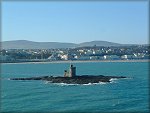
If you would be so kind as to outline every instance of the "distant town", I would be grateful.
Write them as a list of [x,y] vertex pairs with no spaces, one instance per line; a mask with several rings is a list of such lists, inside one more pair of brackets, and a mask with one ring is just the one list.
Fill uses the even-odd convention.
[[102,61],[109,60],[149,60],[150,56],[150,46],[146,45],[142,45],[124,46],[120,46],[114,47],[116,46],[108,47],[99,46],[93,45],[95,46],[81,47],[72,48],[48,49],[2,49],[0,52],[0,62],[3,63],[8,63],[27,62],[43,62],[62,61],[70,61],[68,60],[77,61],[86,61],[90,60],[91,61],[98,60]]

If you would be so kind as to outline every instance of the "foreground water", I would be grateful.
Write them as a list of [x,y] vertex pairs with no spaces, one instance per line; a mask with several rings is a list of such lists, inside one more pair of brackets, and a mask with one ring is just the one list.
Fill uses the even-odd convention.
[[125,79],[115,80],[110,83],[102,83],[95,85],[96,84],[80,85],[71,84],[73,85],[61,84],[53,84],[42,81],[14,81],[8,80],[8,78],[17,77],[27,77],[48,75],[63,76],[63,71],[69,67],[69,63],[57,63],[51,64],[53,63],[39,64],[1,64],[2,69],[1,74],[2,81],[1,85],[1,108],[2,112],[149,112],[149,84],[148,86],[149,75],[148,71],[149,69],[148,62],[90,62],[88,63],[77,63],[73,64],[77,67],[77,74],[111,75],[118,76],[126,76],[130,79]]

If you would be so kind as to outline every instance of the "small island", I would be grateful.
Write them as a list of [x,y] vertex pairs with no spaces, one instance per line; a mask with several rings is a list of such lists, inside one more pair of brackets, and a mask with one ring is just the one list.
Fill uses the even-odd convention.
[[113,79],[116,78],[114,79],[127,78],[124,76],[112,76],[96,75],[76,75],[76,67],[74,67],[71,63],[69,70],[67,71],[68,70],[64,70],[64,76],[43,76],[37,77],[21,78],[10,78],[10,80],[41,80],[48,81],[52,83],[60,83],[75,84],[86,84],[93,83],[106,82],[110,82],[112,78]]

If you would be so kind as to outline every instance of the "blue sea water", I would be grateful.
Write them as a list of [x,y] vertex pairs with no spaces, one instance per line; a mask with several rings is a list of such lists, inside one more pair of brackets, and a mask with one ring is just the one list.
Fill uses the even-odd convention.
[[43,63],[35,64],[34,63],[28,64],[2,64],[1,67],[1,111],[4,112],[149,112],[149,68],[149,62],[89,62],[87,63],[73,63],[77,68],[77,74],[79,75],[84,74],[103,75],[126,76],[130,78],[124,79],[115,80],[110,83],[103,83],[95,85],[94,84],[82,85],[78,85],[56,84],[48,83],[44,81],[16,81],[8,80],[8,78],[19,77],[28,77],[48,75],[63,76],[63,71],[69,67],[69,63],[49,63],[41,64]]

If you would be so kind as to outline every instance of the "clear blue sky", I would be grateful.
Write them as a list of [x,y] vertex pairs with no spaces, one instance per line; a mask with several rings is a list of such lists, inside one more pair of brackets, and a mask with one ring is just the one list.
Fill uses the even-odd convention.
[[129,2],[116,2],[118,1],[112,2],[108,1],[106,2],[102,1],[98,2],[55,2],[49,2],[2,2],[2,41],[15,40],[27,40],[41,42],[67,42],[78,43],[96,40],[108,41],[113,42],[125,44],[147,44],[149,39],[148,38],[148,2],[136,2],[138,1],[133,2],[127,1]]

